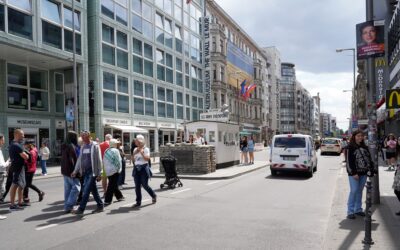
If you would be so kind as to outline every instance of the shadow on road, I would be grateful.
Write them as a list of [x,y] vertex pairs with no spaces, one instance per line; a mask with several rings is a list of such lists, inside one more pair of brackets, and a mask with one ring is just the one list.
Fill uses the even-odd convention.
[[301,181],[305,181],[311,179],[304,174],[300,173],[279,173],[279,174],[274,176],[270,175],[265,177],[265,179],[278,180],[288,180]]
[[143,205],[139,207],[134,208],[130,207],[120,207],[116,209],[110,210],[108,214],[109,215],[116,214],[127,213],[135,211],[139,211],[144,208],[150,206],[155,205],[153,204],[145,204],[147,205]]

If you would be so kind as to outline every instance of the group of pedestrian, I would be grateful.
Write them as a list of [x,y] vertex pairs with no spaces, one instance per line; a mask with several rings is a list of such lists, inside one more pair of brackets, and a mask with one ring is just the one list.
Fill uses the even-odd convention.
[[[10,211],[22,210],[31,205],[31,200],[29,196],[29,189],[34,190],[38,195],[39,203],[43,200],[45,193],[38,188],[33,183],[33,179],[37,168],[38,154],[39,154],[34,141],[30,140],[24,140],[24,132],[20,129],[15,129],[13,135],[13,140],[10,144],[9,149],[9,159],[5,160],[2,151],[5,141],[4,135],[0,134],[0,202],[3,202],[9,191],[10,195]],[[0,219],[5,219],[5,216],[1,216]]]
[[239,146],[240,146],[240,164],[246,164],[244,165],[254,164],[254,150],[255,144],[254,139],[252,134],[248,140],[247,136],[244,136],[241,138]]

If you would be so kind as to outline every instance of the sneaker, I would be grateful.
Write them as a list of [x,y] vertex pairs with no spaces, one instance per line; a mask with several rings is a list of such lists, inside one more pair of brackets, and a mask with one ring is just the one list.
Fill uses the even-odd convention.
[[349,219],[356,219],[356,216],[353,214],[349,214],[349,216],[348,214],[346,218]]
[[111,202],[104,202],[104,207],[111,205]]
[[73,210],[72,209],[71,214],[78,215],[83,215],[84,211],[83,211],[78,208],[78,209]]
[[40,203],[43,199],[45,194],[44,192],[40,192],[39,195],[39,201]]
[[125,201],[125,197],[120,197],[122,198],[117,199],[118,202]]
[[64,213],[67,214],[72,213],[72,209],[68,209],[70,210],[64,210]]
[[99,213],[103,212],[104,211],[104,207],[97,207],[96,209],[92,211],[92,214]]
[[137,203],[133,205],[132,204],[131,208],[138,208],[142,205]]
[[18,206],[23,207],[31,206],[30,202],[24,202],[26,201],[22,202],[24,203],[18,204]]
[[157,196],[154,196],[152,199],[152,204],[155,204],[157,201]]
[[361,212],[363,211],[355,213],[355,214],[359,216],[364,217],[366,216],[365,212]]
[[20,211],[24,209],[24,208],[17,205],[10,205],[9,210],[12,211]]

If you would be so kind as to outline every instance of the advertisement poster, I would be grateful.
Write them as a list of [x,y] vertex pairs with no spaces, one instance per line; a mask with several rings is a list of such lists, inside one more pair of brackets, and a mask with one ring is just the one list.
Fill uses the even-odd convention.
[[357,43],[357,60],[367,59],[373,57],[380,57],[384,56],[385,52],[384,33],[384,19],[379,21],[370,21],[362,23],[356,25]]

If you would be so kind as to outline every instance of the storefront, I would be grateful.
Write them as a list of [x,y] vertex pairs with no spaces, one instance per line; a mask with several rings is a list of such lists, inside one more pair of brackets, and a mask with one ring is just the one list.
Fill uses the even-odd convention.
[[176,123],[160,122],[158,124],[159,133],[158,134],[158,141],[159,145],[164,145],[168,143],[175,143],[175,139],[177,138],[177,132],[175,124]]
[[249,138],[252,134],[255,142],[260,142],[261,138],[261,131],[260,127],[257,127],[252,124],[249,124],[243,123],[241,127],[240,134],[240,136],[246,136]]
[[158,150],[158,145],[157,147],[155,146],[159,144],[154,140],[156,140],[157,128],[156,123],[152,121],[134,121],[134,126],[145,129],[148,131],[148,138],[147,145],[150,149],[151,152],[157,152]]

